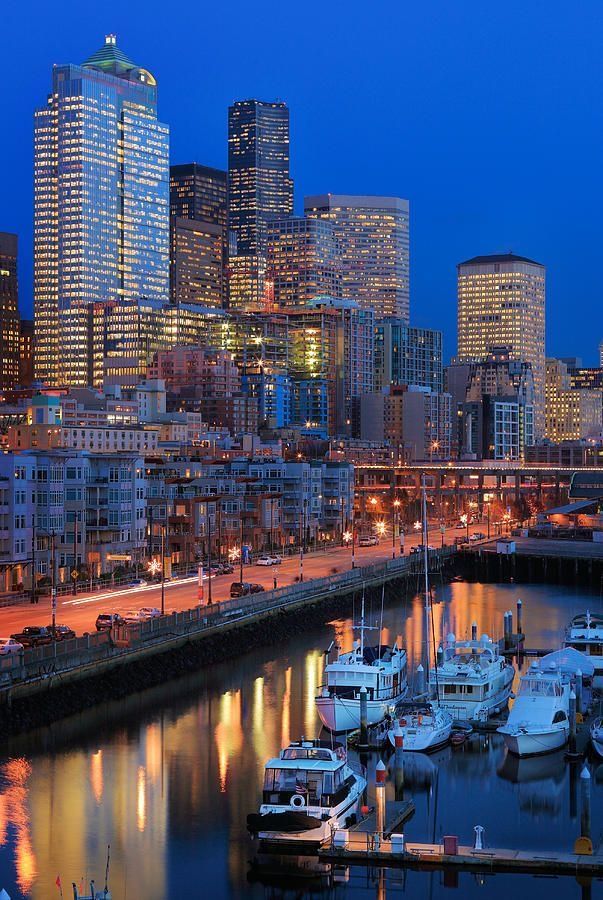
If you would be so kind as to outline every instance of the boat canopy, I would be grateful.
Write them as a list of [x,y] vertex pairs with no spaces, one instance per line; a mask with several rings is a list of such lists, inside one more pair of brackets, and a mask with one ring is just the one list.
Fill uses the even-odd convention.
[[548,654],[540,659],[540,670],[545,671],[554,665],[559,673],[574,675],[580,670],[584,676],[593,677],[595,668],[589,657],[575,649],[571,647],[567,647]]

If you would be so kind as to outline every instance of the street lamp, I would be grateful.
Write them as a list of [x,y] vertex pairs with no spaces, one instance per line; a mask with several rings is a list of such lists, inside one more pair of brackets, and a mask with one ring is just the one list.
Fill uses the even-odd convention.
[[377,532],[380,538],[384,536],[386,530],[386,526],[384,521],[378,521],[375,526]]
[[466,528],[466,536],[467,542],[469,539],[469,519],[468,515],[465,513],[460,516],[460,520],[462,523]]
[[396,524],[398,520],[399,507],[401,506],[400,500],[396,499],[392,503],[391,511],[392,513],[392,559],[395,559],[395,550]]

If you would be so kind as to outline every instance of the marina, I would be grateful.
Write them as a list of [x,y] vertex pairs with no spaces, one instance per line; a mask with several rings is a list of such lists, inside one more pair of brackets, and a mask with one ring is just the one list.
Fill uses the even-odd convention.
[[[346,653],[352,649],[361,601],[359,594],[345,615],[269,646],[256,648],[191,675],[62,720],[43,732],[9,738],[0,761],[1,818],[0,882],[13,899],[45,900],[56,895],[55,879],[60,872],[63,884],[101,874],[107,843],[111,843],[111,890],[114,898],[140,896],[154,900],[184,895],[211,863],[213,874],[207,888],[216,899],[287,897],[290,884],[297,884],[303,898],[334,887],[342,896],[375,897],[380,883],[364,860],[346,861],[344,869],[316,855],[288,855],[284,874],[275,873],[278,854],[255,864],[256,850],[246,830],[246,816],[260,807],[265,763],[300,735],[319,736],[321,725],[314,702],[323,679],[325,647],[334,639]],[[412,803],[413,814],[402,823],[405,845],[440,846],[444,836],[457,835],[459,847],[473,848],[475,825],[482,826],[485,851],[500,849],[547,858],[571,853],[581,830],[581,761],[569,763],[563,749],[540,757],[519,758],[507,753],[501,734],[476,728],[459,747],[448,745],[432,753],[404,752],[403,779],[397,769],[395,749],[348,753],[350,765],[368,781],[366,807],[374,811],[376,763],[383,758],[387,771],[384,791],[388,822],[392,803]],[[436,589],[433,606],[435,633],[470,637],[473,620],[496,639],[501,638],[504,612],[515,606],[519,591],[516,586],[455,583]],[[522,585],[525,630],[530,646],[560,647],[567,623],[587,607],[585,590]],[[409,674],[423,660],[424,598],[403,596],[384,605],[383,642],[391,645],[397,638],[408,651]],[[404,875],[416,896],[449,897],[441,878],[453,878],[451,866],[439,877],[433,864],[384,870],[383,880],[394,897]],[[591,831],[595,858],[603,829],[603,763],[592,754],[588,726],[577,724],[577,746],[585,752],[591,774]],[[501,900],[510,891],[525,897],[542,885],[529,874],[499,873],[488,887],[492,899]],[[546,881],[548,900],[576,900],[583,895],[573,877]],[[456,866],[458,884],[471,899],[479,889],[471,866]],[[366,622],[380,624],[380,601],[366,602]],[[593,877],[591,897],[602,897],[602,883]],[[41,828],[52,822],[51,840],[41,840]],[[484,853],[479,871],[492,871]],[[593,611],[599,599],[591,594],[589,603]]]

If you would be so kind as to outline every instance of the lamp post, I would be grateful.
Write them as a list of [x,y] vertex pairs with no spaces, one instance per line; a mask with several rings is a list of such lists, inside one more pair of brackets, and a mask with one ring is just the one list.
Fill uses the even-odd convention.
[[206,504],[207,532],[208,556],[208,606],[212,604],[212,580],[211,565],[212,561],[211,552],[211,518],[209,508],[209,501]]
[[467,543],[469,540],[469,519],[468,515],[465,513],[460,516],[460,520],[465,527],[466,527],[466,537]]
[[56,544],[54,531],[52,531],[51,536],[51,601],[52,623],[52,628],[53,640],[56,641],[56,615],[57,601],[56,578]]
[[400,503],[400,500],[394,499],[392,503],[392,507],[391,511],[392,515],[392,559],[395,559],[396,555],[395,547],[396,531],[396,526],[398,519]]
[[161,615],[165,615],[165,547],[166,525],[162,523],[161,534]]
[[240,565],[240,582],[244,581],[243,580],[243,539],[244,535],[243,528],[243,517],[244,503],[242,503],[241,513],[240,528],[240,551],[239,555]]

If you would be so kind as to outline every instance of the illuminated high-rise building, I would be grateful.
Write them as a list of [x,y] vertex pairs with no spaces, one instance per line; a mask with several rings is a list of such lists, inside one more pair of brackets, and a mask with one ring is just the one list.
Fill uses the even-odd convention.
[[19,383],[20,333],[18,302],[17,255],[18,241],[17,235],[8,233],[0,232],[0,390],[12,388]]
[[115,35],[108,35],[103,46],[80,65],[57,65],[53,68],[52,89],[45,106],[35,112],[34,177],[34,249],[35,377],[51,384],[82,385],[93,383],[94,358],[104,353],[94,342],[101,330],[94,327],[94,307],[105,303],[167,302],[169,295],[169,128],[157,120],[157,85],[152,73],[134,64],[117,46]]
[[534,382],[534,435],[538,440],[544,433],[545,339],[545,266],[526,258],[510,253],[475,257],[458,265],[458,344],[457,363],[478,362],[484,360],[495,345],[507,347],[510,358],[530,364]]
[[207,306],[225,306],[227,298],[226,270],[228,253],[227,220],[227,172],[195,163],[170,166],[170,227],[171,231],[170,286],[172,302],[199,302]]
[[545,438],[554,443],[570,440],[578,440],[586,438],[601,437],[602,415],[601,392],[594,387],[574,387],[575,382],[565,362],[559,359],[549,358],[546,362],[545,397]]
[[266,282],[271,293],[271,299],[277,308],[302,305],[318,296],[340,297],[340,265],[334,226],[327,221],[305,217],[287,217],[275,220],[268,225]]
[[228,206],[229,228],[235,244],[229,267],[231,271],[229,290],[230,306],[241,309],[252,309],[264,306],[264,283],[267,245],[267,224],[273,219],[291,215],[293,211],[293,183],[290,176],[289,129],[289,109],[284,102],[236,101],[229,109],[228,128]]
[[409,205],[408,200],[392,197],[336,195],[327,195],[305,197],[305,212],[308,217],[326,220],[334,225],[341,267],[341,294],[344,299],[350,299],[366,308],[371,308],[377,316],[394,316],[409,321]]

